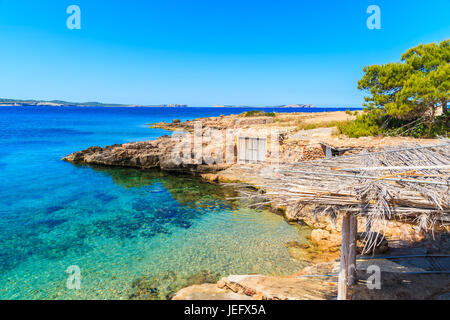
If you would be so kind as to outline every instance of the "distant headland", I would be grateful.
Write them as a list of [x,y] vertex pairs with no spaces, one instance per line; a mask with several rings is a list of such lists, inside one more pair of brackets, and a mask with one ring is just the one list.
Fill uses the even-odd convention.
[[213,105],[213,107],[220,108],[266,108],[313,108],[317,107],[311,104],[288,104],[286,105],[264,106],[258,107],[250,106],[230,105]]
[[9,99],[4,99],[0,98],[0,106],[44,106],[67,107],[129,107],[189,107],[185,104],[171,104],[149,105],[143,105],[121,104],[106,103],[96,102],[70,102],[59,100],[53,100],[49,101],[41,100],[31,100]]

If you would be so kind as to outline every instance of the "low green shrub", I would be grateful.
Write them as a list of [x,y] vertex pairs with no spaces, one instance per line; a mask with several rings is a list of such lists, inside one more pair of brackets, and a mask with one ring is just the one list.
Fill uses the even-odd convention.
[[274,117],[277,115],[273,112],[267,112],[260,110],[250,110],[252,111],[245,112],[244,115],[246,117],[263,116]]
[[346,120],[344,121],[335,121],[337,120],[332,121],[312,122],[305,123],[300,120],[297,123],[297,127],[296,125],[297,130],[309,130],[319,128],[323,128],[338,127],[338,126],[348,122],[350,122]]
[[351,121],[351,120],[343,122],[338,125],[338,129],[339,133],[344,134],[350,137],[357,138],[364,136],[372,136],[377,135],[381,133],[381,127],[384,120],[383,114],[378,110],[371,110],[371,111],[357,116],[355,120]]
[[381,134],[391,136],[410,136],[418,138],[424,137],[449,136],[449,123],[450,116],[449,112],[440,116],[436,117],[430,132],[429,123],[422,118],[420,118],[413,120],[404,120],[396,119],[387,115],[380,109],[373,109],[365,111],[367,112],[357,116],[355,120],[351,121],[342,122],[338,124],[338,129],[339,133],[344,134],[350,137],[357,138],[364,136],[375,136]]

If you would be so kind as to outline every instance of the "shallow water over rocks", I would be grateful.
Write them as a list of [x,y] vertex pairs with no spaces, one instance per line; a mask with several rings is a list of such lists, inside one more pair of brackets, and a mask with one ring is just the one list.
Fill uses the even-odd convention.
[[[5,284],[0,291],[1,298],[47,298],[142,299],[168,299],[181,288],[189,285],[217,281],[220,277],[230,274],[288,274],[296,272],[303,265],[298,261],[292,259],[285,244],[290,241],[303,241],[298,229],[288,224],[282,217],[270,212],[249,209],[239,202],[225,199],[235,196],[234,190],[228,187],[206,183],[194,177],[170,175],[155,171],[141,171],[134,169],[84,168],[100,175],[103,190],[84,190],[84,196],[62,205],[57,205],[35,210],[31,220],[22,225],[15,225],[16,232],[2,235],[1,258],[1,281]],[[64,271],[72,264],[81,267],[81,290],[68,290],[64,284],[68,276]]]

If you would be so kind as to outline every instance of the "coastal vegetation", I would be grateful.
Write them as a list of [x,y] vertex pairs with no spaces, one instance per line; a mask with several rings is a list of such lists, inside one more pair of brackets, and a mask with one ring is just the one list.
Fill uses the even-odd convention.
[[250,111],[245,112],[242,114],[246,117],[264,116],[270,117],[274,117],[276,116],[275,112],[268,112],[261,110],[252,110]]
[[319,128],[325,128],[338,127],[343,125],[347,125],[351,122],[349,120],[345,120],[339,121],[335,120],[329,121],[309,122],[305,122],[300,119],[301,120],[298,120],[296,128],[299,130],[309,130]]
[[355,120],[337,125],[339,132],[352,137],[370,136],[382,134],[387,135],[404,135],[418,137],[446,136],[449,131],[449,117],[448,104],[450,100],[450,40],[445,40],[440,43],[422,44],[410,49],[401,56],[401,62],[389,63],[381,65],[375,65],[364,67],[364,76],[358,83],[358,88],[368,93],[365,99],[364,107],[365,112],[357,116]]

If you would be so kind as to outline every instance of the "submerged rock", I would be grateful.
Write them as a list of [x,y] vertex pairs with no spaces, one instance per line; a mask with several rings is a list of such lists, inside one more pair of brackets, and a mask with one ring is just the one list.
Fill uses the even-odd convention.
[[49,214],[53,213],[60,210],[64,209],[66,207],[60,206],[51,206],[47,208],[46,211]]
[[305,249],[311,248],[309,247],[311,246],[306,243],[301,243],[297,241],[292,241],[288,242],[284,245],[288,248]]
[[219,280],[221,275],[219,273],[215,273],[207,270],[202,270],[187,278],[186,283],[187,286],[198,284],[211,283],[215,283]]
[[208,283],[216,283],[221,275],[207,270],[202,270],[182,280],[175,272],[171,271],[164,272],[155,277],[140,277],[133,281],[131,288],[132,292],[129,297],[130,299],[141,300],[160,300],[171,299],[177,291],[184,287],[186,287]]
[[134,280],[131,286],[132,288],[132,292],[129,297],[130,299],[141,300],[160,300],[169,299],[174,293],[176,289],[173,287],[173,283],[176,281],[177,277],[176,273],[172,271],[166,271],[155,277],[141,277]]

